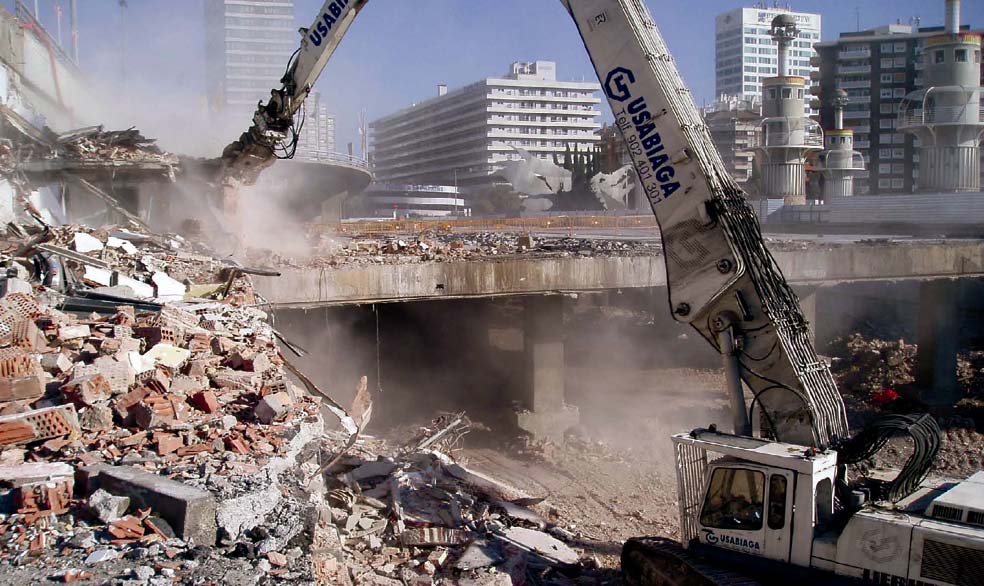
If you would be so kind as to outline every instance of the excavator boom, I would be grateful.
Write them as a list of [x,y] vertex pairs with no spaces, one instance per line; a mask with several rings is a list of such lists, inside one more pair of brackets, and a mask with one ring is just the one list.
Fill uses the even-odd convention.
[[[577,25],[659,225],[664,248],[671,313],[679,321],[688,323],[721,352],[734,354],[739,374],[754,396],[751,408],[764,422],[763,428],[781,441],[825,448],[848,436],[848,426],[843,402],[826,363],[819,359],[811,342],[809,328],[795,296],[765,245],[757,218],[739,187],[724,166],[707,129],[643,0],[561,0]],[[744,400],[733,408],[744,410]]]

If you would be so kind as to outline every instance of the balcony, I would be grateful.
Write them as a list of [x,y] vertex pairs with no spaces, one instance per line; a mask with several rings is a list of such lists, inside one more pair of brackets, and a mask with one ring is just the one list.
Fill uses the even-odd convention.
[[848,66],[838,65],[837,70],[837,75],[869,74],[870,74],[872,70],[871,64],[866,65]]
[[871,84],[870,80],[860,81],[846,81],[838,80],[835,86],[839,89],[857,89],[870,88]]
[[844,61],[849,60],[865,59],[871,57],[871,51],[869,46],[861,49],[846,50],[838,52],[838,60]]

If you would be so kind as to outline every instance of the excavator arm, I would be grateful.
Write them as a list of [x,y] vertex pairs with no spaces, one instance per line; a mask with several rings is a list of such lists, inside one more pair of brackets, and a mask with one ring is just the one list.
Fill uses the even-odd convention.
[[[757,218],[734,179],[729,175],[643,0],[561,0],[578,27],[659,225],[664,250],[671,312],[678,321],[688,323],[727,358],[736,432],[746,434],[752,430],[739,380],[743,380],[753,395],[750,411],[761,418],[764,430],[781,441],[825,448],[848,436],[848,426],[843,402],[826,363],[818,358],[796,296],[766,248]],[[225,175],[247,183],[276,158],[275,149],[293,127],[293,117],[347,29],[368,0],[328,0],[305,35],[280,89],[272,92],[271,100],[256,111],[253,127],[225,151]]]
[[292,57],[283,78],[281,88],[272,90],[270,100],[265,104],[259,104],[253,118],[253,123],[247,131],[223,150],[219,182],[234,191],[236,186],[253,184],[263,170],[279,158],[292,158],[298,136],[295,124],[295,116],[301,108],[310,91],[349,28],[368,0],[326,0],[312,26],[300,31],[302,36],[300,47]]

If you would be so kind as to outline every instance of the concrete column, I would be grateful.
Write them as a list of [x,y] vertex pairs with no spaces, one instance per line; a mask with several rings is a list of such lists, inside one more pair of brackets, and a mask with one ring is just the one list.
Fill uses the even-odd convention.
[[809,324],[810,332],[810,338],[814,345],[816,345],[817,339],[817,298],[820,286],[807,286],[805,287],[797,287],[795,290],[799,298],[800,306],[804,316]]
[[916,362],[915,383],[921,394],[921,400],[932,407],[951,407],[963,396],[957,380],[957,356],[959,340],[959,316],[958,311],[959,283],[952,280],[925,281],[920,285],[919,317],[917,337],[918,349]]
[[520,428],[532,434],[538,439],[549,439],[556,442],[562,441],[566,431],[577,424],[579,420],[578,409],[565,403],[564,316],[564,298],[560,296],[530,296],[524,300],[525,321],[524,340],[526,398],[524,411],[518,414],[518,424]]

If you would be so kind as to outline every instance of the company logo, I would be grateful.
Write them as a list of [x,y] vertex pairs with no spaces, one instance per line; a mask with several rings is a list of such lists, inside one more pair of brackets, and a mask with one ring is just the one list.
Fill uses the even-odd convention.
[[631,91],[628,84],[633,84],[637,81],[632,71],[622,67],[617,67],[608,74],[605,84],[606,93],[610,98],[619,102],[624,102],[631,97]]
[[344,10],[349,4],[349,0],[335,0],[326,7],[326,10],[308,32],[308,39],[317,47],[321,45],[337,22]]
[[723,534],[719,536],[709,529],[703,529],[705,542],[711,545],[720,544],[752,552],[761,552],[761,543],[750,539]]
[[879,564],[883,564],[895,559],[901,552],[901,546],[898,536],[893,534],[888,534],[881,528],[876,528],[867,531],[862,534],[861,552],[868,559]]

